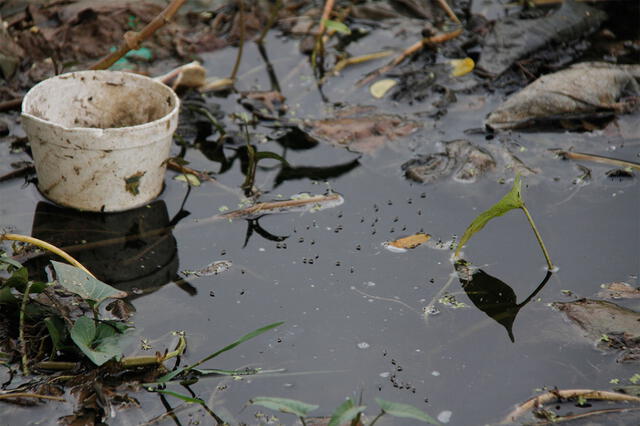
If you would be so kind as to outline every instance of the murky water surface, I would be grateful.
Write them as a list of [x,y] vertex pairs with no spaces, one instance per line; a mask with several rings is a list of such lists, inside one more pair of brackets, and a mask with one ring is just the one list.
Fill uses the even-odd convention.
[[[322,143],[305,150],[286,148],[272,140],[258,145],[259,150],[277,152],[295,167],[327,167],[353,163],[343,174],[325,179],[314,176],[280,180],[278,162],[260,161],[255,184],[264,192],[263,201],[305,192],[320,195],[329,189],[343,195],[345,202],[338,207],[317,212],[267,215],[257,220],[206,221],[225,207],[237,209],[243,176],[237,161],[214,182],[192,189],[183,207],[189,213],[170,234],[135,247],[102,250],[91,255],[121,287],[134,292],[136,332],[159,351],[172,342],[168,331],[185,330],[189,344],[183,364],[198,360],[250,331],[278,320],[286,324],[242,345],[207,364],[210,368],[258,367],[282,372],[243,378],[206,378],[186,389],[174,384],[169,389],[199,396],[220,416],[255,424],[256,407],[242,408],[249,398],[261,395],[293,398],[321,405],[314,414],[329,415],[347,396],[362,395],[371,415],[376,413],[374,397],[413,404],[435,417],[449,410],[451,425],[476,425],[499,421],[512,407],[544,387],[610,389],[610,379],[631,377],[638,369],[616,363],[615,355],[600,352],[547,304],[595,295],[604,282],[623,281],[637,286],[640,247],[639,192],[638,179],[610,179],[604,173],[613,167],[588,163],[593,178],[586,184],[572,183],[581,173],[574,162],[560,160],[546,150],[559,147],[640,162],[639,114],[619,118],[621,132],[568,133],[507,133],[492,139],[467,130],[481,127],[482,120],[502,99],[501,95],[462,94],[438,122],[417,114],[429,108],[429,103],[400,104],[372,99],[366,89],[354,90],[354,81],[379,64],[356,66],[329,80],[324,89],[325,103],[314,84],[308,64],[297,52],[297,44],[275,36],[268,39],[267,48],[292,116],[324,118],[336,103],[375,105],[381,112],[407,114],[423,123],[423,128],[408,137],[394,141],[370,155],[362,155]],[[524,179],[524,197],[558,269],[540,293],[518,313],[513,326],[514,343],[502,326],[475,307],[462,289],[451,262],[452,251],[424,245],[402,254],[383,249],[383,242],[422,231],[443,242],[461,235],[472,219],[508,192],[514,173],[500,168],[470,185],[447,178],[427,186],[405,180],[400,165],[417,154],[443,152],[441,142],[462,138],[487,148],[509,144],[523,162],[541,172]],[[464,257],[513,288],[520,302],[525,299],[545,277],[545,261],[523,214],[512,212],[491,223],[468,244]],[[2,225],[12,225],[19,234],[73,232],[73,226],[106,227],[108,232],[121,233],[125,217],[108,226],[100,219],[75,220],[48,208],[34,186],[15,180],[0,185]],[[165,191],[145,215],[144,224],[163,226],[179,212],[187,191],[186,183],[173,180],[174,172],[168,172]],[[143,392],[131,393],[142,405],[119,412],[111,424],[136,424],[148,421],[182,402]],[[264,63],[253,45],[248,45],[240,72],[240,89],[269,89]],[[71,406],[50,404],[34,408],[5,407],[2,424],[17,424],[27,417],[37,423],[71,413]],[[206,55],[204,64],[212,75],[225,75],[231,67],[236,53],[232,48]],[[180,424],[210,423],[209,415],[194,405],[177,411]],[[194,148],[185,155],[195,169],[218,171],[219,166]],[[178,271],[197,270],[217,261],[231,261],[231,266],[211,275],[182,277]],[[366,52],[371,45],[398,47],[408,44],[383,31],[361,49]],[[220,104],[225,114],[244,111],[233,96],[208,100]],[[3,171],[19,156],[10,156],[8,144],[0,144]],[[463,307],[442,304],[442,295],[452,295]],[[294,418],[282,413],[281,422],[292,423]],[[272,130],[258,127],[251,132],[267,134]],[[386,424],[412,424],[395,419]]]

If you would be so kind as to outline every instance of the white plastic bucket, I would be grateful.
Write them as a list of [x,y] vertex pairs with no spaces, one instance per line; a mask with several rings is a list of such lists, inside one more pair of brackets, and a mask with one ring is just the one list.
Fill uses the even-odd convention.
[[34,86],[26,95],[22,104],[22,124],[29,138],[38,178],[38,188],[48,198],[61,205],[89,211],[121,211],[141,206],[154,199],[161,192],[173,134],[178,124],[179,99],[170,88],[148,77],[130,73],[110,71],[81,71],[60,75],[46,80]]

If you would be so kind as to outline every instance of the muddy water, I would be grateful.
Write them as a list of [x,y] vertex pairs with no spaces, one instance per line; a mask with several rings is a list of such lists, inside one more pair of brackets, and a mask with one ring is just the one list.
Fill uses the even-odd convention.
[[[551,302],[595,295],[605,282],[624,281],[637,286],[640,227],[637,214],[640,196],[637,178],[622,180],[605,177],[610,166],[583,163],[591,169],[592,180],[583,186],[572,182],[581,173],[574,162],[557,160],[547,149],[560,147],[640,162],[639,114],[620,118],[618,131],[583,133],[509,133],[493,138],[466,130],[480,127],[483,118],[501,101],[500,95],[462,95],[441,120],[420,117],[425,127],[408,137],[395,141],[371,155],[361,155],[321,143],[309,150],[285,150],[274,141],[261,144],[258,149],[280,153],[294,166],[323,167],[359,161],[350,171],[326,181],[305,178],[286,180],[274,188],[279,165],[261,161],[255,180],[267,200],[299,193],[323,193],[329,188],[344,195],[344,205],[314,213],[272,215],[257,220],[260,227],[280,240],[268,240],[255,231],[245,243],[249,222],[243,220],[207,222],[221,207],[236,208],[240,200],[238,188],[244,179],[238,161],[214,183],[206,183],[190,192],[183,209],[191,212],[173,231],[175,258],[160,277],[147,280],[140,270],[121,281],[136,293],[136,332],[161,351],[170,341],[168,330],[185,330],[190,345],[182,363],[195,362],[252,330],[272,322],[285,321],[284,325],[209,362],[206,367],[227,369],[250,367],[285,371],[240,379],[206,378],[186,389],[174,384],[168,389],[201,397],[220,417],[257,424],[257,407],[242,408],[249,398],[262,395],[292,398],[321,405],[313,414],[328,415],[348,396],[362,395],[369,415],[376,415],[374,397],[413,404],[434,417],[451,412],[450,424],[473,425],[498,422],[512,407],[544,387],[610,389],[610,379],[632,377],[637,368],[616,363],[614,355],[601,353],[547,305]],[[439,142],[463,138],[487,148],[510,144],[522,161],[541,172],[524,179],[524,197],[558,269],[535,299],[520,311],[513,326],[513,343],[502,326],[474,307],[453,275],[450,250],[422,246],[403,254],[385,251],[381,243],[421,231],[445,242],[460,235],[473,218],[507,192],[514,173],[500,168],[470,185],[447,178],[428,186],[410,182],[403,177],[400,165],[415,155],[443,151]],[[310,71],[293,42],[270,36],[266,47],[292,112],[299,117],[324,117],[333,103],[376,105],[382,112],[413,114],[428,108],[428,104],[401,105],[372,99],[366,89],[353,90],[353,83],[377,63],[348,69],[327,83],[324,93],[331,103],[324,103],[310,76]],[[512,212],[490,224],[468,244],[463,256],[512,287],[522,302],[545,277],[545,262],[523,214]],[[37,203],[44,200],[33,186],[14,181],[0,185],[2,225],[12,225],[17,233],[31,234]],[[179,400],[143,392],[132,393],[142,406],[118,412],[109,424],[140,424],[182,404]],[[5,408],[2,423],[14,424],[28,417],[35,423],[72,413],[70,404],[50,404],[34,408]],[[267,74],[254,46],[249,46],[240,71],[242,89],[269,89]],[[188,189],[169,172],[161,199],[169,219],[178,212]],[[216,275],[188,279],[188,284],[176,285],[176,270],[196,270],[220,259],[233,262],[231,269]],[[230,49],[205,56],[205,65],[214,76],[227,74],[236,53]],[[210,423],[211,417],[195,405],[177,410],[179,424]],[[195,169],[215,170],[219,167],[194,148],[185,155]],[[226,114],[243,109],[233,97],[214,99]],[[455,309],[439,302],[444,291],[466,306]],[[407,45],[381,32],[378,45]],[[1,144],[3,167],[10,161],[7,144]],[[293,416],[278,414],[282,423],[293,424]],[[117,264],[136,265],[136,260],[119,260]],[[386,424],[412,424],[395,419]],[[432,304],[432,314],[423,313]]]

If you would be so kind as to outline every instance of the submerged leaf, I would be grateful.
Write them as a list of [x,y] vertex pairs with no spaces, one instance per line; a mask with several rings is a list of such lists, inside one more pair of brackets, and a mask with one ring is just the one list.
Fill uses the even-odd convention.
[[430,183],[453,174],[453,178],[457,181],[465,183],[473,183],[483,174],[495,168],[496,162],[490,153],[466,140],[461,139],[445,142],[445,152],[424,155],[404,163],[402,167],[407,178],[422,183]]
[[180,272],[184,275],[188,276],[192,275],[198,277],[216,275],[220,273],[224,272],[230,269],[232,265],[231,261],[222,260],[213,262],[205,267],[198,270],[193,271],[189,270],[184,270]]
[[387,401],[379,398],[374,398],[383,411],[386,413],[396,417],[407,418],[413,419],[437,425],[439,424],[438,422],[426,413],[412,405]]
[[517,175],[511,190],[499,202],[495,204],[488,210],[478,215],[466,230],[459,242],[454,255],[457,257],[461,249],[472,236],[479,231],[492,219],[496,217],[501,216],[513,209],[520,208],[524,205],[521,196],[521,183],[520,176]]
[[628,112],[634,109],[640,96],[640,65],[616,65],[605,63],[578,63],[565,70],[543,76],[512,96],[488,116],[485,124],[492,129],[505,129],[523,127],[542,121],[550,121],[566,118],[582,118],[589,115],[600,115],[604,112],[610,115],[616,112]]
[[250,400],[250,403],[258,405],[285,413],[289,413],[294,414],[300,417],[305,417],[310,412],[320,407],[317,405],[310,404],[296,400],[286,398],[266,397],[255,397]]
[[585,299],[569,302],[557,302],[552,304],[552,306],[562,312],[574,323],[585,332],[588,337],[594,340],[599,340],[604,335],[624,335],[631,339],[636,339],[640,338],[640,313],[620,306],[611,302],[605,301]]
[[123,298],[127,296],[126,292],[118,290],[100,281],[78,268],[60,262],[52,261],[53,266],[59,283],[67,290],[83,298],[98,304],[108,298]]
[[322,120],[316,120],[304,122],[309,128],[309,134],[315,138],[326,141],[336,146],[346,147],[351,151],[363,153],[373,153],[390,141],[409,135],[419,128],[421,124],[415,121],[409,120],[399,116],[384,114],[356,117],[341,117]]
[[490,34],[486,35],[484,48],[481,53],[478,68],[493,76],[497,76],[503,73],[516,61],[533,53],[551,42],[569,42],[596,30],[606,18],[606,14],[599,10],[573,0],[566,0],[556,12],[549,16],[537,19],[516,19],[509,16],[495,24]]
[[634,287],[626,283],[622,282],[614,282],[610,283],[601,285],[602,289],[598,294],[599,297],[613,299],[633,299],[640,298],[640,289]]

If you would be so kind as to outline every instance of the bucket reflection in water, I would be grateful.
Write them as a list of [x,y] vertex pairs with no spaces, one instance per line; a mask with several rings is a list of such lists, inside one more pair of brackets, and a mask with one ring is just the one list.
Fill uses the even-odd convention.
[[[104,213],[84,212],[43,202],[38,203],[31,232],[34,237],[48,242],[62,249],[74,257],[94,274],[99,279],[121,290],[127,291],[131,298],[152,292],[176,278],[179,265],[176,240],[173,235],[166,206],[163,200],[157,200],[147,205],[136,209],[115,213]],[[29,270],[42,271],[49,260],[47,256],[40,256],[27,262],[34,267]]]

